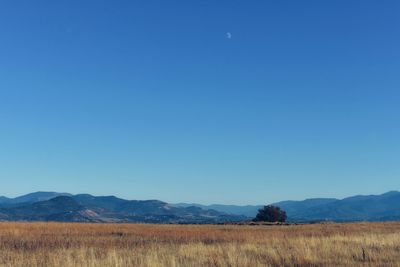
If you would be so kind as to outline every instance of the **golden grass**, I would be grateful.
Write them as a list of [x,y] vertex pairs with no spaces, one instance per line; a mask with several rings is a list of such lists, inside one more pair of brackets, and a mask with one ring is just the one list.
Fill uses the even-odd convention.
[[181,266],[185,267],[230,266],[246,266],[250,267],[265,266],[400,266],[400,223],[375,223],[327,224],[276,226],[200,225],[156,225],[134,224],[83,224],[61,223],[0,223],[0,266],[109,266]]

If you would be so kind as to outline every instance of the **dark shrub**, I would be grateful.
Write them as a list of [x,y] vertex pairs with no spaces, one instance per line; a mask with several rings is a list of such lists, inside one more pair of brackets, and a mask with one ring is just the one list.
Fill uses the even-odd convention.
[[286,212],[282,210],[278,207],[271,205],[267,205],[258,211],[258,213],[253,221],[258,222],[264,221],[265,222],[285,222],[287,218]]

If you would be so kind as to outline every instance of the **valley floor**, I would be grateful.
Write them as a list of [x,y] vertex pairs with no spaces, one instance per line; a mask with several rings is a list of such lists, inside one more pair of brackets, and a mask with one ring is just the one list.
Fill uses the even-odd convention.
[[151,267],[164,266],[204,267],[211,266],[246,266],[250,267],[263,266],[400,266],[400,223],[370,223],[258,226],[228,225],[161,225],[127,224],[31,223],[0,223],[0,266],[147,266]]

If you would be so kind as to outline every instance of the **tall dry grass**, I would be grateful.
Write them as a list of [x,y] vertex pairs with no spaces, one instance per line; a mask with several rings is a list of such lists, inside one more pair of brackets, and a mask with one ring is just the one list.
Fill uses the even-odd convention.
[[244,226],[226,225],[222,226],[198,225],[155,225],[133,224],[79,224],[57,223],[0,223],[0,266],[147,266],[151,267],[164,266],[204,267],[211,266],[246,266],[250,267],[263,266],[400,266],[400,223],[317,224],[313,225],[281,226]]

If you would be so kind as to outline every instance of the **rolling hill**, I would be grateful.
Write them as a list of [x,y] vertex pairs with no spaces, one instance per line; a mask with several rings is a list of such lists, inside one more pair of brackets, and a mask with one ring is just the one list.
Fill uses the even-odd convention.
[[204,209],[210,209],[222,212],[224,213],[233,214],[244,216],[251,218],[255,217],[259,209],[262,208],[262,205],[229,205],[217,204],[205,205],[194,203],[180,203],[176,204],[172,204],[175,206],[178,207],[186,207],[193,206],[198,207]]
[[340,200],[336,199],[312,199],[301,201],[289,201],[279,202],[274,204],[286,210],[289,218],[294,221],[322,221],[326,220],[331,221],[381,221],[400,220],[400,192],[392,191],[379,195],[356,196],[345,198]]
[[[240,221],[246,219],[244,216],[232,215],[212,210],[207,210],[192,206],[188,207],[175,207],[167,203],[156,200],[126,200],[118,198],[114,196],[94,196],[86,194],[73,195],[64,193],[44,192],[39,192],[12,199],[8,199],[0,204],[0,220],[5,221],[56,221],[79,222],[135,222],[158,223],[217,223],[231,221]],[[21,198],[27,202],[20,202]]]
[[[189,204],[184,203],[172,204],[157,200],[127,200],[112,196],[95,196],[87,194],[72,195],[67,193],[47,192],[38,192],[14,198],[0,197],[0,221],[45,221],[90,222],[131,222],[166,223],[218,223],[249,220],[254,218],[261,205],[253,205],[242,206],[217,204],[213,205]],[[400,221],[400,192],[392,191],[379,195],[354,196],[342,199],[328,198],[317,198],[298,201],[283,201],[272,204],[280,207],[287,212],[288,220],[297,222],[326,221],[346,222],[351,221]]]
[[[396,191],[392,191],[379,195],[354,196],[342,199],[328,198],[315,198],[298,201],[283,201],[271,204],[281,208],[287,212],[289,221],[306,222],[315,221],[335,221],[339,222],[356,221],[396,221],[400,220],[400,192]],[[217,205],[219,204],[210,205],[192,204],[180,203],[175,205],[179,207],[195,206],[206,209],[213,209],[221,212],[245,216],[253,219],[262,205],[249,205],[245,206],[233,205]]]

